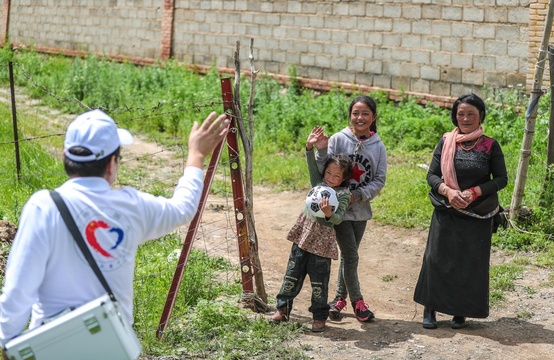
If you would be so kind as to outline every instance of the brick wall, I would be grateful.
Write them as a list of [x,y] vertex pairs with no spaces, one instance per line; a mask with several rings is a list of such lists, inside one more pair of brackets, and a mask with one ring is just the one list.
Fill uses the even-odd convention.
[[520,85],[530,86],[541,40],[548,0],[476,0],[383,0],[379,1],[341,0],[90,0],[85,2],[72,0],[0,0],[0,4],[9,3],[9,41],[15,45],[34,45],[40,50],[75,54],[88,53],[102,54],[148,63],[171,56],[180,61],[205,67],[213,65],[228,71],[234,68],[234,53],[237,41],[241,42],[241,59],[245,70],[249,69],[248,57],[250,37],[254,39],[255,67],[264,73],[286,76],[292,65],[305,85],[326,90],[335,84],[349,87],[353,84],[369,91],[377,88],[389,90],[394,97],[403,91],[421,95],[426,99],[442,102],[469,91],[480,92],[485,85],[497,89]]

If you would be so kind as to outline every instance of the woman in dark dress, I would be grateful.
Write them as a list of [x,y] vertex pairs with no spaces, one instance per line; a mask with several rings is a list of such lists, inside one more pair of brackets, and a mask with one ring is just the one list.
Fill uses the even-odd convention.
[[493,217],[500,211],[497,192],[507,186],[507,172],[501,147],[497,141],[484,135],[482,126],[486,113],[484,101],[475,94],[467,94],[458,98],[453,105],[451,116],[452,121],[456,127],[453,131],[445,134],[438,144],[434,152],[427,176],[427,182],[431,187],[430,198],[435,208],[433,212],[422,266],[414,295],[414,301],[424,306],[423,328],[432,329],[437,327],[436,312],[454,315],[450,326],[456,330],[466,326],[465,317],[486,318],[489,313],[489,271],[490,251],[493,228]]

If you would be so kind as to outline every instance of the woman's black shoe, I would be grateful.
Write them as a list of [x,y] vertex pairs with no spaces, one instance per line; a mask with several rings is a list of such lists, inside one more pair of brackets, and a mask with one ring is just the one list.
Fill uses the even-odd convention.
[[451,328],[454,329],[461,329],[465,327],[466,326],[465,317],[461,316],[454,316],[451,323]]
[[423,320],[422,324],[424,329],[437,329],[436,313],[434,310],[427,307],[424,308]]

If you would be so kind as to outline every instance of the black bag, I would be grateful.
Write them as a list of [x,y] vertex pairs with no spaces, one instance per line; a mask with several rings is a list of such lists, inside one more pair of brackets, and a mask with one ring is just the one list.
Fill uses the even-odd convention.
[[470,204],[469,208],[475,213],[483,216],[492,212],[498,209],[499,203],[498,195],[495,191],[495,193],[488,195],[485,197],[479,197],[474,203]]
[[432,188],[429,192],[429,197],[432,205],[438,210],[446,210],[451,208],[447,198],[444,196],[439,194],[435,191]]
[[509,227],[508,224],[508,219],[507,215],[504,211],[503,207],[499,205],[499,210],[495,215],[493,218],[493,228],[492,233],[496,233],[499,227],[506,229]]

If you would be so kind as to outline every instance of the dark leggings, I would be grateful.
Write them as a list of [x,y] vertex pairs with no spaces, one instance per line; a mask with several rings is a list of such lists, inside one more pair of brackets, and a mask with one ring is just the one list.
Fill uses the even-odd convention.
[[337,243],[341,252],[336,291],[335,296],[338,297],[346,298],[350,295],[351,304],[363,298],[358,277],[358,268],[359,258],[358,249],[366,229],[367,221],[343,221],[340,225],[335,225],[335,229],[337,237]]
[[297,244],[293,244],[290,253],[286,271],[282,286],[277,297],[277,308],[286,308],[288,314],[292,308],[294,298],[297,296],[302,288],[306,275],[308,275],[310,279],[312,290],[310,312],[312,312],[314,320],[326,320],[328,317],[329,304],[328,306],[328,288],[331,266],[331,259],[322,257],[300,249]]

